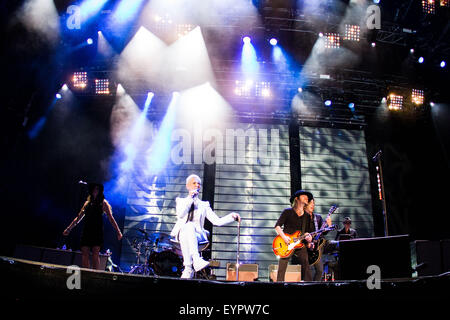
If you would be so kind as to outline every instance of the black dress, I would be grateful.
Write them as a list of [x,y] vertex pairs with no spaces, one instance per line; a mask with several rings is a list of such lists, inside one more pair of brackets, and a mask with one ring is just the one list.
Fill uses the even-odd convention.
[[81,246],[85,246],[92,247],[97,246],[101,247],[103,244],[104,233],[103,230],[103,202],[92,202],[90,201],[85,209],[84,226],[82,235],[80,243]]

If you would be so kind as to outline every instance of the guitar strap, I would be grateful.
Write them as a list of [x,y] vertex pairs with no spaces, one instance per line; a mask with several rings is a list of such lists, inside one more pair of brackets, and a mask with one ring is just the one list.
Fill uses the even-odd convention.
[[314,214],[314,221],[315,227],[315,231],[319,230],[318,225],[318,218],[316,214]]
[[[318,215],[316,214],[314,214],[314,221],[315,227],[315,231],[318,231],[319,230],[318,221]],[[314,238],[314,240],[318,240],[318,239],[320,236],[320,234],[317,234]]]

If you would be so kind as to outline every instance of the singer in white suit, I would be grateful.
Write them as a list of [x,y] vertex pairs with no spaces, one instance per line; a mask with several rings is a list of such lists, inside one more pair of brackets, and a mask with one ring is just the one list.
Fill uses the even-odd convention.
[[206,217],[214,226],[221,226],[236,221],[240,221],[240,214],[233,212],[221,218],[218,217],[211,208],[208,201],[201,201],[198,197],[201,185],[201,179],[196,175],[190,175],[186,180],[186,187],[189,193],[188,197],[182,198],[176,198],[176,209],[177,221],[170,235],[179,241],[183,257],[184,270],[182,274],[181,278],[193,278],[194,271],[199,271],[208,266],[210,264],[199,256],[198,242],[208,240],[209,232],[204,229],[204,222]]

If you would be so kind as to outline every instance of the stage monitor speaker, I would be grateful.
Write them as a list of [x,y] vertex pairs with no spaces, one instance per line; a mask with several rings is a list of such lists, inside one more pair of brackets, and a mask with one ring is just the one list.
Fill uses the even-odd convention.
[[[15,249],[14,256],[15,258],[28,260],[33,261],[67,266],[72,265],[76,265],[81,267],[82,255],[80,251],[73,251],[57,249],[37,247],[22,245],[17,245]],[[108,255],[100,254],[100,270],[105,270],[108,258]]]
[[444,273],[450,271],[450,239],[444,239],[446,240],[441,240],[441,248],[442,266],[442,273]]
[[[258,264],[240,264],[239,267],[239,281],[254,281],[258,279]],[[227,270],[226,275],[226,280],[229,281],[236,281],[236,264],[234,263],[227,263],[226,270]]]
[[14,253],[14,257],[18,259],[21,259],[40,262],[42,256],[43,248],[39,247],[30,246],[22,245],[16,245]]
[[442,273],[441,245],[439,241],[418,240],[414,242],[416,260],[417,276],[424,276],[437,275]]
[[[82,253],[78,251],[74,252],[73,260],[72,264],[77,266],[82,267]],[[100,254],[100,263],[99,270],[105,270],[108,258],[108,255]],[[92,252],[90,255],[90,264],[92,267]]]
[[408,235],[401,235],[397,236],[347,240],[339,242],[339,267],[340,271],[339,280],[361,280],[366,279],[374,273],[367,273],[367,268],[372,265],[379,266],[382,279],[397,278],[408,278],[412,276],[410,243]]
[[53,264],[63,265],[67,266],[68,265],[72,265],[73,257],[73,252],[64,250],[54,249],[44,248],[43,251],[42,257],[40,261],[41,262]]
[[[285,279],[284,282],[300,282],[301,280],[301,265],[288,265],[287,268],[285,275]],[[270,281],[272,282],[276,282],[277,280],[278,265],[269,265],[269,273]]]

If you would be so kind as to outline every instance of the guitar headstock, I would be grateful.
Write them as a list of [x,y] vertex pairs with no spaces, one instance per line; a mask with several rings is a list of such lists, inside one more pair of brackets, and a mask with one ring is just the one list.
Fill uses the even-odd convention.
[[330,208],[328,215],[328,216],[332,216],[330,215],[332,214],[338,209],[339,209],[338,205],[332,205]]

